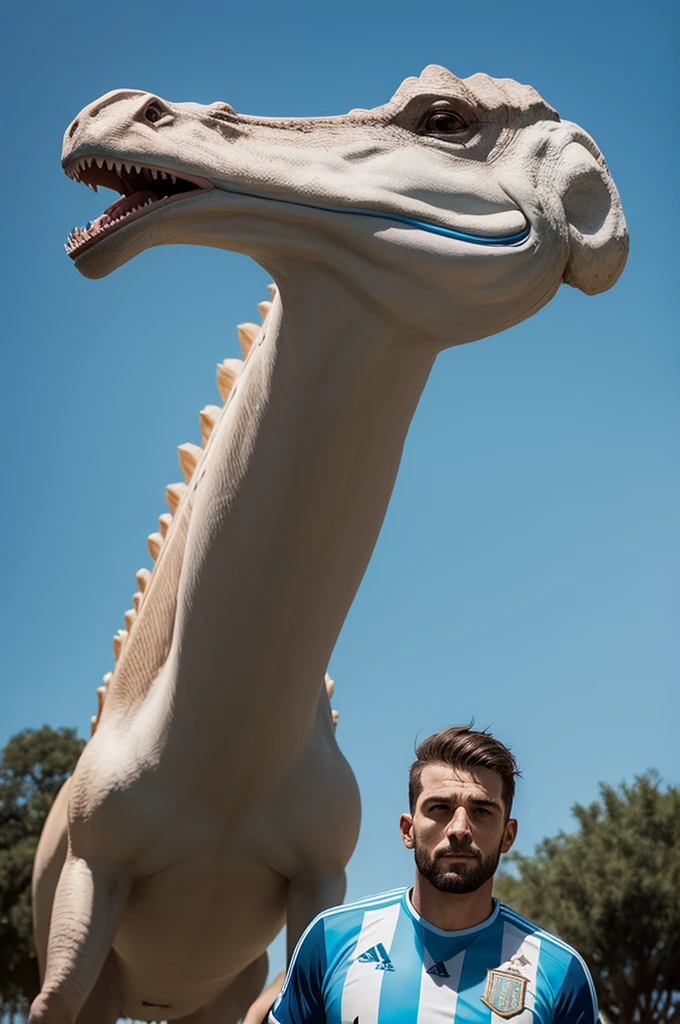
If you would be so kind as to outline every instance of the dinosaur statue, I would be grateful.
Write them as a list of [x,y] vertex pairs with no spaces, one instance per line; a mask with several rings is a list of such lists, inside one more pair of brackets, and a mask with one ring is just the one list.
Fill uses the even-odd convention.
[[628,237],[617,191],[595,142],[525,86],[479,74],[463,80],[433,65],[404,82],[386,106],[325,118],[268,119],[237,114],[229,104],[175,104],[134,89],[110,92],[84,109],[66,131],[62,161],[68,177],[122,195],[99,218],[69,235],[68,252],[86,278],[102,277],[150,246],[184,242],[238,251],[260,262],[278,285],[273,304],[233,386],[173,515],[128,637],[123,637],[97,729],[57,805],[43,862],[64,867],[44,871],[36,903],[38,945],[46,952],[45,981],[31,1009],[30,1024],[110,1024],[120,1015],[197,1024],[230,1024],[242,1016],[264,983],[267,944],[287,919],[290,945],[317,911],[342,898],[345,864],[356,838],[358,803],[351,774],[335,745],[323,673],[374,546],[389,500],[409,424],[438,351],[501,331],[537,312],[565,281],[591,295],[612,286],[625,264]]

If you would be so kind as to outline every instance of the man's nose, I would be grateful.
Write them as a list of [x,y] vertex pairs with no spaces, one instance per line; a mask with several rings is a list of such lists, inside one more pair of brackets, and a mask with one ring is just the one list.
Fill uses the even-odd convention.
[[465,808],[461,806],[457,808],[451,819],[447,828],[447,834],[458,839],[471,835],[471,831],[470,822]]

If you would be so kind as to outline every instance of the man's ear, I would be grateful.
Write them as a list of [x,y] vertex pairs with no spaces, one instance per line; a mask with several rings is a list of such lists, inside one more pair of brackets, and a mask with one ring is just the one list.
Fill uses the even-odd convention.
[[501,846],[501,853],[505,854],[510,850],[514,843],[517,835],[518,827],[517,819],[509,818],[505,826],[503,838]]
[[406,813],[401,815],[399,824],[402,841],[405,847],[409,849],[414,849],[413,830],[413,820],[411,815]]

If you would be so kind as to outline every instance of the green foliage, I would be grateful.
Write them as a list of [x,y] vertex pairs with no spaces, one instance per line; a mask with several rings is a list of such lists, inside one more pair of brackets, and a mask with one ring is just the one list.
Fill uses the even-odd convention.
[[601,783],[600,800],[587,807],[575,805],[573,811],[581,830],[542,841],[533,857],[513,853],[508,859],[515,864],[516,875],[502,874],[497,878],[496,893],[505,902],[578,949],[591,968],[602,1013],[609,1021],[624,1024],[670,1024],[680,1019],[680,788],[663,789],[656,773],[650,772],[617,790]]
[[38,730],[25,730],[11,738],[0,757],[0,1016],[22,1012],[38,990],[38,972],[32,937],[31,884],[32,865],[39,836],[53,800],[67,777],[72,771],[84,745],[72,729],[52,729],[46,726]]

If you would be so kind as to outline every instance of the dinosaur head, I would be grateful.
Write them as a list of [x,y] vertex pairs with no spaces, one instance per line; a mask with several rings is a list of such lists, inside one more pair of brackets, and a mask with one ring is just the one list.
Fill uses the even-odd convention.
[[618,194],[599,150],[582,128],[564,120],[529,87],[479,74],[463,80],[434,65],[417,78],[407,79],[387,105],[328,118],[273,119],[239,115],[227,104],[169,103],[149,93],[127,90],[111,92],[85,108],[66,131],[62,161],[68,176],[91,186],[112,188],[121,195],[97,220],[71,233],[66,250],[85,277],[102,277],[145,249],[158,244],[193,243],[230,249],[251,255],[279,279],[309,260],[328,265],[412,330],[433,336],[442,347],[493,333],[521,320],[543,306],[564,280],[590,294],[609,288],[619,276],[627,255],[627,232]]

